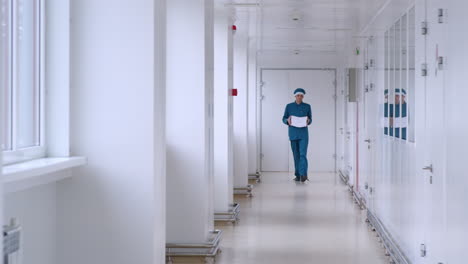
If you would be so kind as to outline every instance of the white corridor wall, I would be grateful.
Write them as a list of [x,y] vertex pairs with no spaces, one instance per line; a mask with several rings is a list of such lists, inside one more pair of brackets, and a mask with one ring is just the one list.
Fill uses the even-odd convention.
[[[378,217],[408,259],[411,264],[440,263],[462,264],[466,262],[468,252],[465,241],[468,230],[468,211],[465,206],[468,196],[465,188],[468,183],[464,167],[468,148],[466,136],[468,132],[468,124],[463,116],[466,108],[466,79],[463,73],[467,71],[468,54],[465,49],[468,39],[462,32],[467,19],[465,10],[468,6],[464,1],[451,0],[447,1],[431,0],[389,0],[360,34],[367,36],[373,36],[374,43],[367,58],[365,50],[369,44],[367,38],[355,44],[362,49],[361,56],[345,53],[348,61],[357,62],[347,66],[363,69],[373,58],[375,65],[369,69],[373,77],[367,77],[359,88],[359,96],[356,108],[360,117],[372,122],[365,126],[361,123],[357,138],[360,151],[359,159],[364,167],[359,168],[359,177],[370,185],[368,189],[362,188],[356,189],[366,200],[369,210]],[[414,6],[416,7],[414,32],[416,40],[416,64],[413,70],[416,82],[414,97],[414,111],[410,113],[415,121],[415,143],[383,135],[383,122],[373,120],[367,111],[374,111],[383,117],[384,91],[386,84],[385,73],[388,68],[385,64],[384,33]],[[364,140],[368,139],[376,157],[368,160],[364,155],[368,145]],[[420,32],[421,21],[428,21],[429,33],[424,37]],[[428,76],[424,77],[420,75],[424,62],[428,67]],[[427,256],[421,256],[421,245],[426,245]],[[351,124],[356,122],[355,115],[349,115]],[[374,84],[374,90],[366,91],[370,84]],[[443,58],[443,64],[439,65],[439,57]],[[433,171],[422,169],[432,167]],[[347,158],[353,153],[346,153]]]

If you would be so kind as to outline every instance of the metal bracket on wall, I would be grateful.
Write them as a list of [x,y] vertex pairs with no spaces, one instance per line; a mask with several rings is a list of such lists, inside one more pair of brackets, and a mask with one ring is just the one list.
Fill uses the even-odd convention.
[[12,219],[9,225],[3,227],[3,250],[4,264],[9,264],[10,256],[14,254],[17,254],[20,250],[21,227],[17,224],[15,219]]
[[438,9],[438,23],[442,24],[443,22],[444,24],[444,13],[445,13],[444,9],[440,8],[442,9]]
[[422,257],[426,257],[427,255],[427,249],[425,244],[421,244],[420,247],[420,256]]
[[438,58],[438,69],[442,71],[444,68],[444,57],[440,56]]
[[427,63],[423,63],[421,66],[421,76],[424,77],[428,76],[428,67]]
[[425,21],[421,23],[421,34],[423,35],[427,35],[429,30],[427,21]]

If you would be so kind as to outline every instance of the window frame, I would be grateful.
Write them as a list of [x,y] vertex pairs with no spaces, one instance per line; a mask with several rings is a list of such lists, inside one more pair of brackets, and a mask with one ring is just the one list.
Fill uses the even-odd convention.
[[17,81],[17,44],[17,8],[17,0],[8,0],[10,3],[10,11],[11,17],[9,20],[10,24],[9,41],[10,49],[12,56],[9,67],[11,72],[9,86],[5,88],[10,90],[11,101],[10,112],[10,117],[11,130],[7,132],[10,134],[9,143],[11,149],[3,151],[3,165],[8,165],[45,157],[46,156],[45,117],[45,30],[45,19],[44,0],[35,0],[38,6],[36,11],[37,18],[35,22],[35,28],[37,35],[35,41],[37,44],[36,48],[37,54],[37,61],[35,64],[36,69],[34,70],[37,74],[37,78],[33,83],[38,86],[38,98],[36,99],[39,105],[37,115],[35,119],[38,121],[38,136],[39,144],[35,146],[23,148],[19,148],[17,139],[18,133],[18,119],[17,115],[19,102],[16,85]]
[[[385,38],[384,42],[385,62],[385,90],[388,91],[388,103],[387,108],[389,117],[392,104],[395,112],[395,91],[398,87],[402,93],[403,88],[402,84],[403,80],[402,76],[405,76],[405,84],[407,108],[406,139],[402,138],[404,129],[400,129],[399,137],[396,136],[396,129],[390,127],[390,122],[384,119],[384,127],[388,126],[388,134],[385,134],[385,127],[383,135],[391,140],[400,141],[409,144],[415,144],[417,140],[415,134],[415,121],[416,117],[413,109],[415,105],[414,97],[416,88],[414,82],[417,78],[415,70],[411,66],[411,62],[415,62],[415,55],[411,48],[411,39],[414,42],[416,21],[415,20],[415,6],[412,5],[391,24],[384,32]],[[400,72],[398,77],[396,74],[396,65],[391,66],[392,62],[396,62],[397,55],[402,59],[401,54],[406,49],[405,64],[401,61],[399,62]],[[396,30],[397,26],[399,29],[399,44],[397,44]],[[406,31],[401,33],[403,26],[402,22],[405,22]],[[403,114],[402,107],[400,104],[399,107],[401,116]],[[404,32],[404,41],[405,39],[404,47],[402,41]],[[392,32],[395,39],[391,39]],[[397,45],[400,45],[397,51]]]

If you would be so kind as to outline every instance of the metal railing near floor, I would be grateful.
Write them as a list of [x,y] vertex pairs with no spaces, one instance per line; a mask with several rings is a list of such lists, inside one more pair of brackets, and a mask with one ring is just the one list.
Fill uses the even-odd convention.
[[369,209],[367,212],[367,222],[371,227],[378,235],[381,239],[381,241],[385,248],[387,256],[389,256],[393,264],[411,264],[411,263],[398,245],[394,240],[383,224],[381,222]]
[[256,174],[249,174],[248,177],[249,175],[249,180],[254,180],[258,183],[262,182],[261,181],[261,173],[259,172],[254,173]]
[[253,185],[250,184],[245,187],[235,187],[234,190],[234,194],[237,195],[242,195],[244,194],[248,196],[246,197],[252,197],[253,195],[252,193],[253,189]]
[[240,209],[240,205],[236,203],[231,205],[228,211],[229,212],[215,212],[215,222],[230,222],[234,224],[235,223],[239,220]]
[[355,202],[360,208],[361,210],[365,210],[366,209],[366,205],[365,201],[359,193],[357,192],[356,191],[353,185],[349,182],[349,175],[341,170],[339,170],[338,173],[341,179],[345,185],[347,185],[349,190],[352,195]]
[[173,263],[174,258],[205,258],[206,263],[214,263],[216,257],[220,252],[220,243],[222,236],[222,230],[215,230],[211,232],[211,236],[207,243],[194,244],[174,243],[166,243],[166,257],[167,263]]
[[339,175],[344,184],[348,185],[349,181],[349,176],[341,170],[339,170]]

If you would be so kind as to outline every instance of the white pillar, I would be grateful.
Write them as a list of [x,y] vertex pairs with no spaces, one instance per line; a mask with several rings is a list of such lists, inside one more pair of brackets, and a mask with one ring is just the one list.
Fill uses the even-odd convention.
[[248,147],[248,171],[249,175],[256,175],[259,171],[258,160],[259,154],[258,150],[257,129],[257,44],[256,37],[251,37],[249,41],[248,80]]
[[164,263],[166,260],[166,249],[165,251],[166,236],[165,232],[166,228],[166,141],[166,52],[166,4],[167,0],[154,0],[155,8],[155,15],[154,19],[155,27],[155,74],[154,113],[154,130],[158,131],[155,135],[154,141],[155,157],[154,162],[155,170],[154,193],[154,206],[156,209],[160,208],[160,213],[154,214],[154,251],[153,249],[155,263]]
[[226,11],[221,11],[216,15],[215,22],[215,47],[214,90],[214,166],[215,192],[215,199],[214,208],[215,212],[227,212],[233,202],[233,130],[233,99],[229,91],[233,86],[233,42],[232,19]]
[[[9,41],[6,37],[6,31],[6,27],[0,27],[0,53],[5,54],[9,51],[8,47]],[[10,74],[6,67],[0,65],[0,87],[7,87],[9,78],[7,78]],[[5,124],[3,118],[6,118],[5,111],[4,107],[0,107],[0,146],[3,146],[3,142],[4,138],[3,131],[4,133],[2,126]],[[0,187],[0,226],[3,226],[3,183]],[[2,175],[3,167],[3,152],[0,147],[0,178],[3,179]],[[6,96],[4,88],[0,88],[0,101],[3,102],[4,96]],[[3,248],[3,238],[0,242],[0,248]],[[3,10],[2,15],[6,13],[8,9]],[[3,257],[0,261],[0,264],[3,264]]]
[[167,111],[167,236],[167,243],[205,243],[213,229],[214,214],[213,205],[213,155],[212,151],[213,125],[212,107],[213,95],[213,0],[169,0],[167,4]]
[[242,24],[238,26],[238,31],[234,37],[234,86],[238,91],[238,96],[234,98],[234,188],[245,188],[248,184],[248,32],[247,25]]
[[73,22],[70,29],[71,95],[70,129],[71,155],[88,157],[88,164],[71,172],[73,177],[56,183],[56,234],[56,263],[162,263],[165,250],[164,243],[164,201],[164,117],[159,109],[164,109],[164,88],[161,84],[162,68],[160,44],[165,36],[160,30],[160,14],[162,0],[121,1],[109,0],[72,0],[70,8]]

